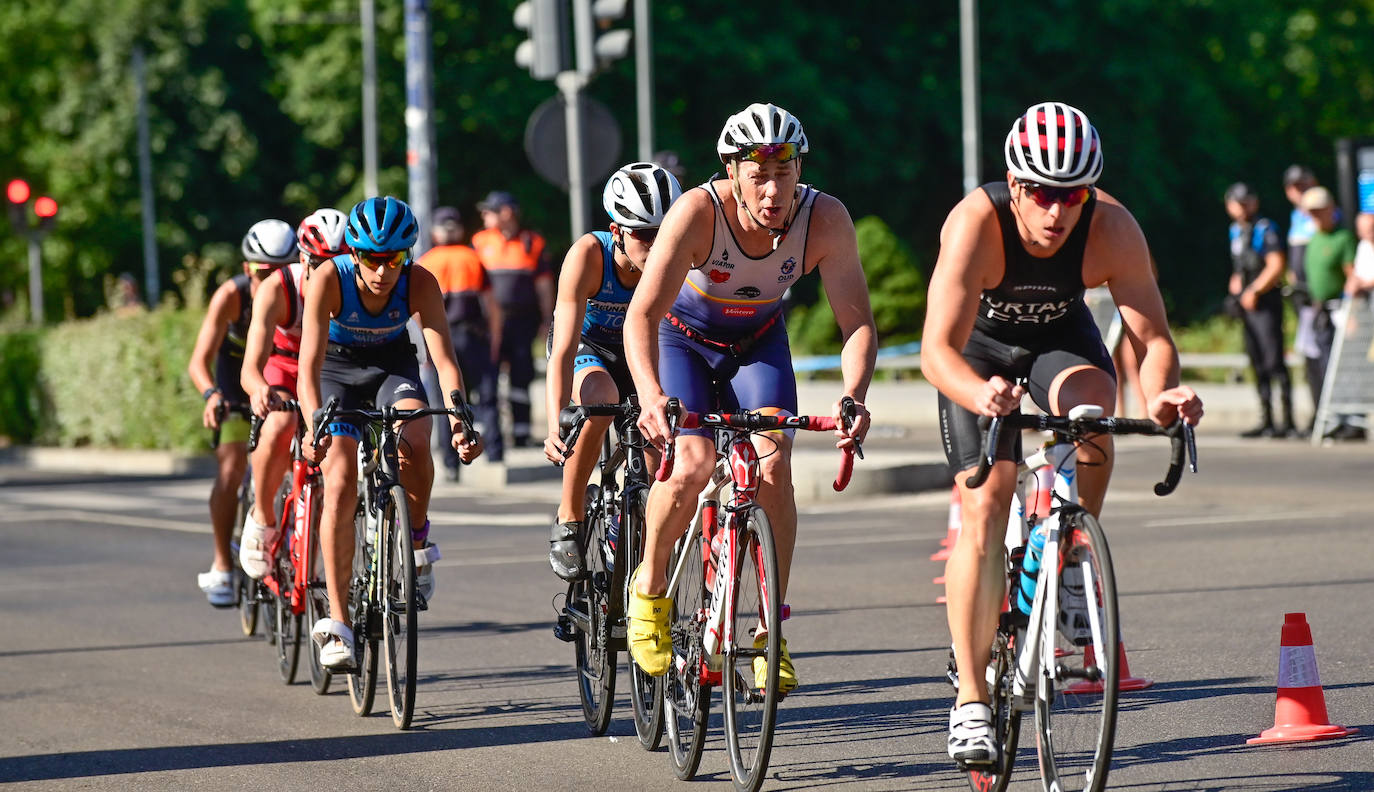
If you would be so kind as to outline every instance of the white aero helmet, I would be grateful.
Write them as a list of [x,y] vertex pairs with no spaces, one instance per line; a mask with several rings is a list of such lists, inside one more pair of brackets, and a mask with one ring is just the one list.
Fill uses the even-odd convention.
[[241,246],[243,261],[276,264],[287,264],[295,262],[298,257],[297,239],[294,230],[284,221],[277,219],[265,219],[254,224],[243,238]]
[[620,226],[634,229],[659,227],[671,204],[680,196],[682,191],[678,180],[664,168],[652,162],[635,162],[618,169],[609,179],[603,191],[603,206],[613,222]]
[[312,213],[303,220],[297,230],[297,240],[301,249],[318,258],[335,256],[350,251],[344,237],[348,220],[344,212],[331,208],[321,208]]
[[1061,102],[1044,102],[1032,106],[1014,123],[1006,139],[1005,152],[1007,168],[1015,178],[1050,186],[1071,187],[1090,185],[1097,181],[1102,171],[1103,159],[1098,133],[1082,111]]
[[797,154],[806,154],[809,149],[809,144],[800,121],[788,111],[770,103],[754,103],[727,119],[720,135],[717,146],[718,154],[723,162],[740,153],[741,149],[764,145],[788,143],[797,144]]

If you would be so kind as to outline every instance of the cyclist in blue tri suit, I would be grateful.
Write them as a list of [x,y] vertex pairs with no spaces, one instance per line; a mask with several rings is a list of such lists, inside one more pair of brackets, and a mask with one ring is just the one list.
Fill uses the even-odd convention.
[[[648,442],[662,448],[670,437],[666,408],[669,396],[677,397],[688,412],[712,413],[714,383],[722,383],[726,408],[795,416],[798,396],[781,304],[786,288],[806,274],[818,271],[843,339],[841,392],[859,403],[859,416],[851,430],[838,429],[837,447],[848,448],[865,436],[869,421],[863,403],[876,361],[876,331],[852,221],[841,201],[800,182],[801,163],[810,146],[799,119],[776,105],[755,103],[728,118],[716,145],[727,174],[686,192],[667,215],[626,316],[625,347],[642,408],[639,424]],[[674,542],[683,534],[714,467],[715,449],[710,430],[683,430],[676,441],[677,460],[669,480],[654,484],[647,499],[645,559],[633,577],[627,634],[631,655],[647,674],[663,675],[672,657],[668,630],[667,565]],[[776,431],[760,439],[763,483],[757,500],[768,514],[775,538],[781,595],[785,598],[798,523],[790,468],[792,437]],[[785,692],[798,684],[785,639],[778,666],[778,688]],[[755,659],[756,684],[767,678],[766,661]],[[759,632],[754,645],[761,646],[767,637]],[[839,400],[831,412],[840,418]]]
[[580,451],[569,456],[559,436],[558,413],[571,400],[577,404],[615,403],[635,390],[624,357],[622,334],[627,308],[662,220],[672,202],[682,194],[675,176],[654,163],[638,162],[623,166],[610,177],[603,191],[603,205],[611,220],[608,230],[585,234],[572,245],[563,262],[548,343],[549,361],[546,378],[546,402],[549,432],[544,445],[548,460],[564,466],[562,495],[550,539],[550,565],[561,579],[573,581],[585,575],[586,567],[579,548],[587,482],[596,463],[602,439],[611,418],[591,418],[579,441]]
[[[353,207],[345,234],[351,254],[334,258],[314,274],[306,296],[298,385],[309,436],[313,437],[317,411],[330,397],[339,396],[341,409],[391,406],[406,410],[428,406],[416,356],[405,326],[412,315],[418,315],[427,349],[436,369],[445,405],[452,407],[449,393],[464,387],[451,344],[442,296],[433,274],[412,264],[409,251],[418,237],[418,223],[407,205],[391,196],[366,199]],[[330,614],[312,627],[312,638],[321,646],[321,664],[334,671],[355,668],[354,637],[349,624],[349,587],[354,551],[354,520],[358,479],[357,450],[364,428],[349,420],[335,420],[318,446],[306,445],[306,458],[321,464],[325,487],[320,533]],[[429,448],[430,418],[422,418],[403,425],[398,446],[401,483],[406,490],[415,545],[418,593],[427,601],[434,597],[433,563],[439,559],[438,548],[428,540],[429,523],[426,517],[434,474]],[[458,418],[451,418],[454,445],[464,462],[480,455],[481,445],[465,443]]]

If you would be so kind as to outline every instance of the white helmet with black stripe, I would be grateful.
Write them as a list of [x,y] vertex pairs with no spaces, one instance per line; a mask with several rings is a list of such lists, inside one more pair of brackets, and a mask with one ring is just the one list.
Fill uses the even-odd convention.
[[770,103],[754,103],[727,119],[718,140],[717,150],[722,162],[726,162],[744,149],[764,145],[788,143],[797,144],[797,154],[808,154],[809,144],[800,121],[788,111]]
[[241,245],[243,261],[257,263],[288,264],[296,261],[298,256],[297,238],[294,230],[284,221],[277,219],[265,219],[254,224],[243,238]]
[[1095,184],[1102,172],[1103,158],[1098,133],[1081,110],[1060,102],[1044,102],[1032,106],[1014,123],[1005,141],[1005,156],[1008,170],[1018,179],[1049,186],[1076,187]]
[[603,191],[603,206],[613,222],[620,226],[632,229],[653,228],[660,226],[670,206],[682,193],[681,187],[677,179],[660,165],[650,162],[634,162],[619,169],[610,177]]

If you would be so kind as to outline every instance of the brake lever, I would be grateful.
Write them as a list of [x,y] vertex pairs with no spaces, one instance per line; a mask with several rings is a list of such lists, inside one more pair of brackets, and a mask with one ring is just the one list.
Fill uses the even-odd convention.
[[[843,396],[840,402],[841,418],[846,432],[852,431],[854,422],[857,417],[857,404],[853,397],[849,396]],[[858,438],[852,437],[854,452],[860,460],[864,460],[864,454],[861,443]]]

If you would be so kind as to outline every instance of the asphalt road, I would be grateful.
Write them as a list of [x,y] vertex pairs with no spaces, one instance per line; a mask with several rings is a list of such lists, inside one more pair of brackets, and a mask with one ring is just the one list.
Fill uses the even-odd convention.
[[[517,486],[486,497],[439,499],[433,533],[444,549],[438,592],[421,634],[421,682],[413,731],[397,732],[385,714],[356,718],[338,681],[327,696],[315,696],[306,682],[283,686],[270,645],[241,635],[235,613],[211,610],[193,583],[209,558],[203,503],[209,482],[197,479],[67,479],[53,475],[0,488],[0,778],[20,789],[598,789],[729,789],[717,706],[698,784],[676,781],[665,749],[648,756],[635,741],[628,700],[621,695],[609,736],[587,737],[570,671],[573,651],[550,633],[559,585],[545,564],[546,524],[556,493],[551,484]],[[1104,519],[1116,561],[1130,671],[1155,685],[1123,697],[1111,788],[1134,790],[1374,790],[1374,615],[1374,548],[1368,492],[1374,469],[1367,445],[1314,448],[1301,443],[1203,442],[1202,474],[1187,477],[1176,495],[1158,500],[1148,490],[1163,470],[1163,443],[1125,442]],[[949,640],[932,578],[943,570],[928,560],[946,529],[947,492],[838,500],[803,511],[787,632],[803,685],[783,704],[768,789],[966,789],[943,750],[950,689],[942,677]],[[1273,724],[1280,624],[1290,610],[1308,614],[1331,721],[1360,729],[1357,738],[1287,747],[1249,747],[1244,741]],[[1032,738],[1023,742],[1013,789],[1038,789]]]

